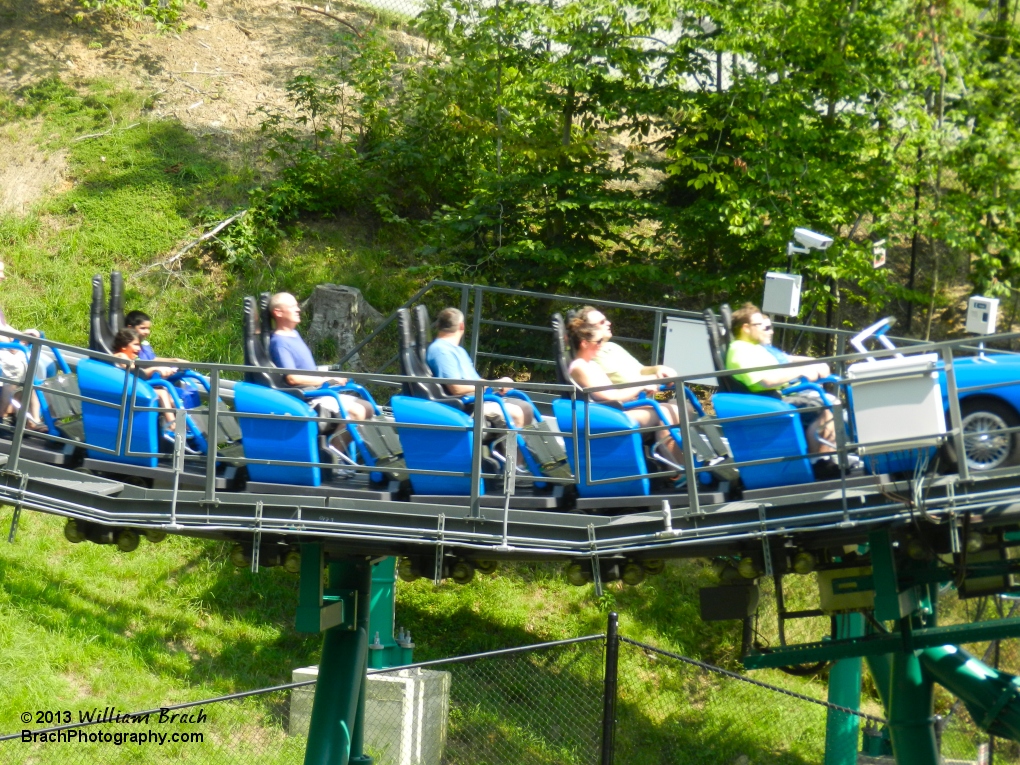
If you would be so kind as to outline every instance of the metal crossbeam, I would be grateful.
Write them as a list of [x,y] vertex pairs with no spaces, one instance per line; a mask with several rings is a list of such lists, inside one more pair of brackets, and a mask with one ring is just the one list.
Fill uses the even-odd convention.
[[907,633],[897,632],[844,640],[822,641],[778,648],[766,653],[752,653],[744,658],[743,663],[749,669],[773,668],[850,658],[882,655],[912,649],[920,649],[952,644],[956,645],[1002,639],[1020,637],[1020,617],[967,624],[915,629]]

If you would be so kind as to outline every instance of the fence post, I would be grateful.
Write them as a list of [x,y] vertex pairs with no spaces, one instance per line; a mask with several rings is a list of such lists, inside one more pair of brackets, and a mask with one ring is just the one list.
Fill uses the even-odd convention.
[[611,612],[608,617],[606,640],[603,710],[602,743],[600,765],[612,765],[614,759],[615,737],[616,707],[618,679],[619,640],[618,633],[618,616],[616,612]]

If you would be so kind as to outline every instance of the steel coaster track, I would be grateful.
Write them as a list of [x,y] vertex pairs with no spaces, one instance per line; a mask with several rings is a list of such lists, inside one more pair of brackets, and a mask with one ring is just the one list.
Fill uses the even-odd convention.
[[[890,495],[911,496],[911,481],[890,482],[854,491],[852,506],[843,512],[841,492],[813,493],[805,504],[796,493],[778,497],[771,502],[734,501],[705,506],[695,515],[683,509],[604,516],[530,510],[510,510],[507,547],[502,536],[503,510],[484,507],[478,517],[470,516],[468,507],[392,501],[220,493],[216,504],[205,503],[202,491],[178,491],[175,514],[170,511],[171,490],[141,488],[24,459],[21,476],[6,470],[0,474],[0,500],[7,504],[107,526],[156,529],[180,535],[235,540],[250,538],[252,534],[294,542],[320,541],[331,549],[368,554],[418,554],[441,545],[447,552],[487,558],[533,560],[615,555],[637,558],[702,557],[732,553],[737,548],[773,537],[808,537],[816,543],[851,543],[865,540],[869,530],[878,526],[908,526],[918,520],[918,511],[905,501],[890,501]],[[973,512],[996,526],[1020,523],[1020,469],[1006,469],[978,479],[964,491],[955,475],[933,481],[926,503],[927,522],[948,520],[951,516]]]

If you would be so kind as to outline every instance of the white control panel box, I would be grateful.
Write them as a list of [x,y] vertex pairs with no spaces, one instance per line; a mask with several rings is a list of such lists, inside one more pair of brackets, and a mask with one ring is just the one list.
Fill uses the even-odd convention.
[[670,316],[667,320],[662,363],[676,370],[679,375],[698,374],[705,373],[705,377],[700,377],[690,381],[700,384],[714,386],[718,385],[714,372],[714,365],[705,321],[701,319],[692,319]]
[[853,403],[853,411],[858,443],[864,444],[897,440],[896,444],[865,446],[859,448],[859,454],[871,454],[937,445],[946,431],[945,413],[937,371],[938,354],[923,354],[915,356],[869,360],[852,364],[847,371]]
[[978,296],[973,296],[969,299],[966,320],[966,331],[975,334],[994,334],[996,330],[997,315],[999,300],[995,298],[989,298]]
[[775,272],[766,272],[764,294],[762,305],[762,313],[786,316],[795,316],[799,313],[801,293],[802,277],[799,275]]

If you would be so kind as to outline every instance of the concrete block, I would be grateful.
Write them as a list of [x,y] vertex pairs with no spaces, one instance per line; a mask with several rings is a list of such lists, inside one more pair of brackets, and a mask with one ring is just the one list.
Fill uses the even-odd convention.
[[[366,707],[365,744],[370,753],[375,756],[377,765],[440,765],[445,746],[448,720],[451,676],[449,672],[432,671],[417,668],[384,675],[373,675],[368,678]],[[289,723],[289,735],[307,735],[311,714],[315,685],[292,690]],[[293,682],[317,679],[317,666],[293,670]]]

